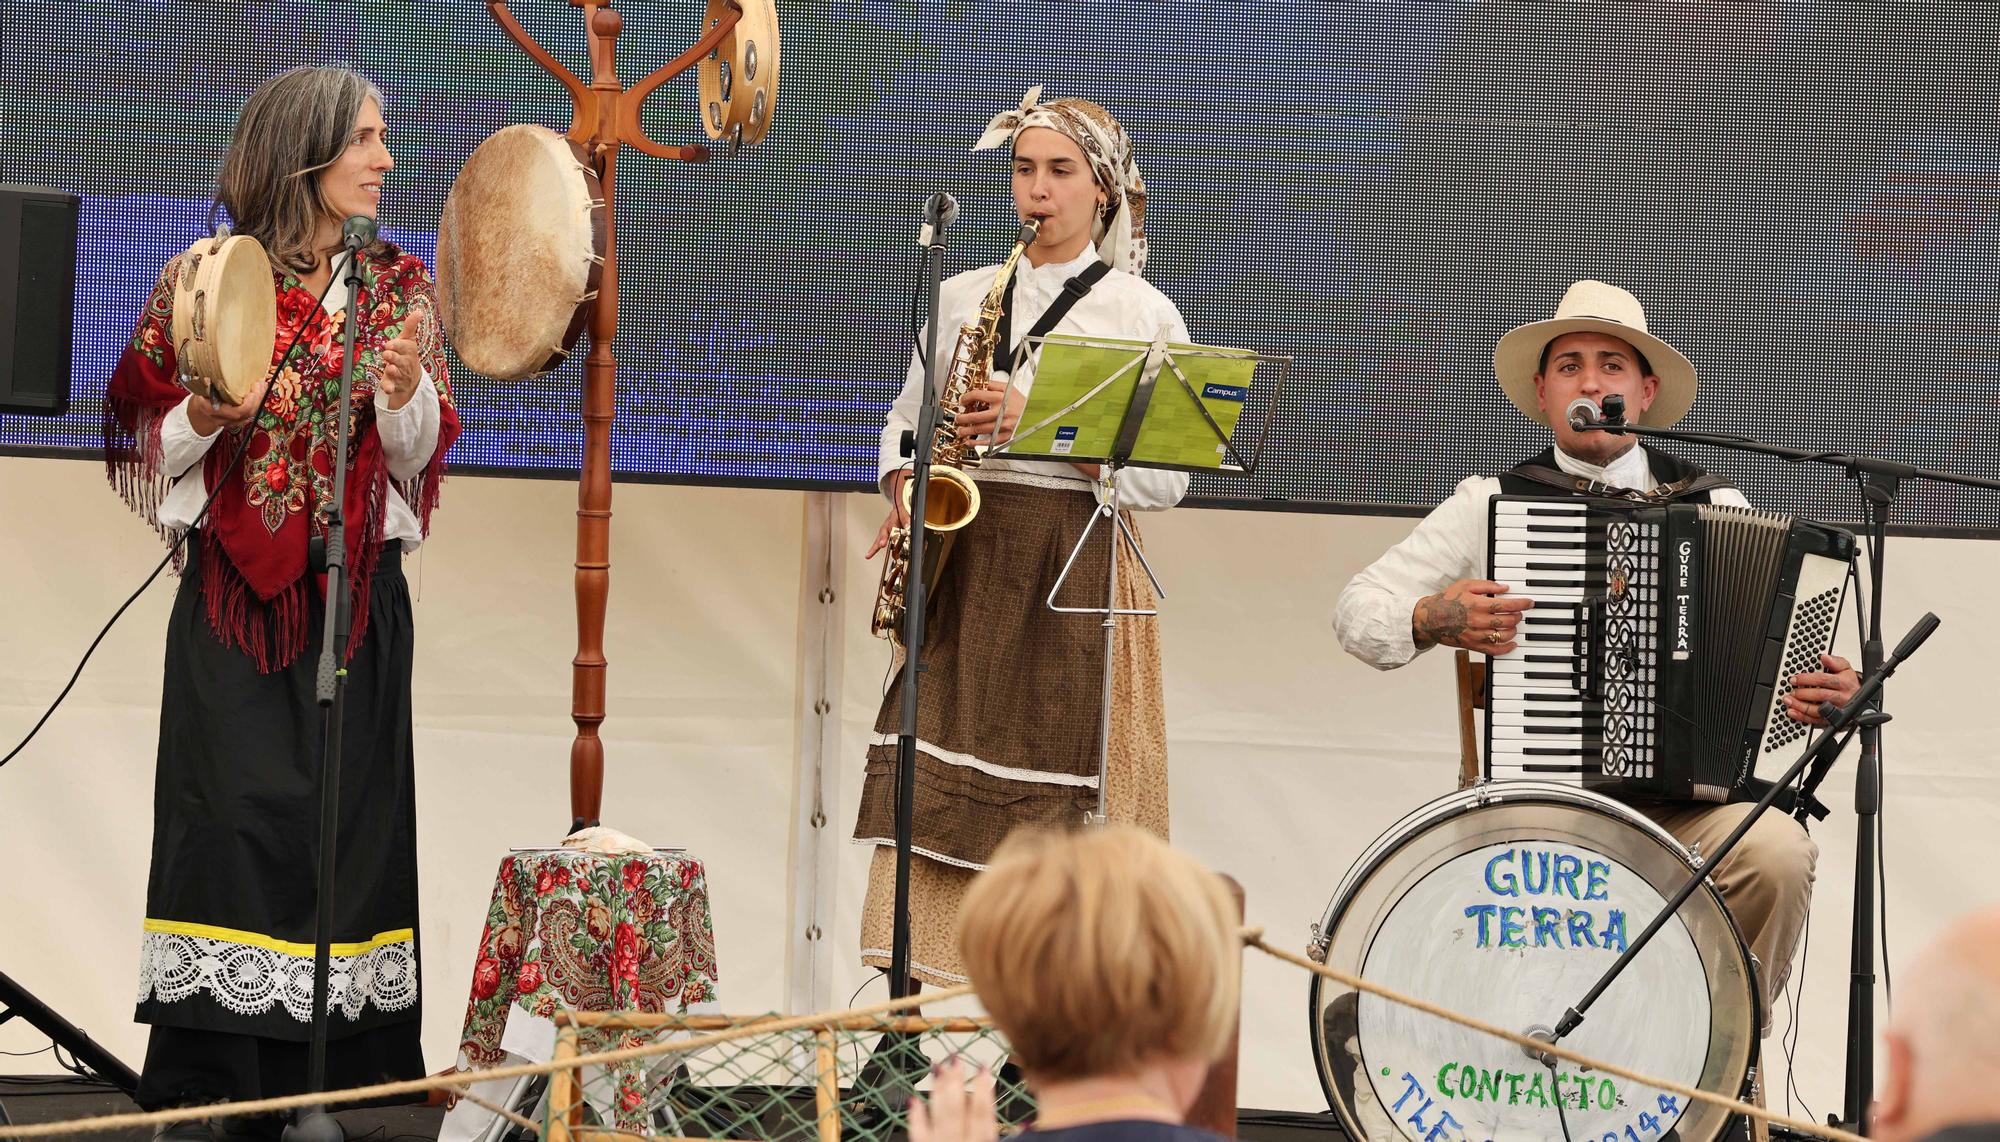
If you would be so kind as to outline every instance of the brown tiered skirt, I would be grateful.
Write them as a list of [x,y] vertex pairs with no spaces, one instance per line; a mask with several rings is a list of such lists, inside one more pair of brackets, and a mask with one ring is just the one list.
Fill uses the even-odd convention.
[[[956,914],[964,890],[1003,837],[1015,827],[1076,827],[1096,808],[1103,660],[1102,617],[1050,611],[1047,598],[1097,507],[1088,487],[1054,488],[982,478],[982,509],[959,537],[944,571],[926,630],[926,662],[918,703],[918,737],[910,891],[913,975],[937,985],[964,981],[955,943]],[[1168,833],[1167,759],[1157,618],[1120,616],[1116,628],[1106,807],[1108,820],[1137,823],[1164,838]],[[901,713],[901,671],[886,693],[875,727],[883,740],[870,748],[855,838],[876,845],[864,907],[861,946],[865,964],[889,966],[895,874],[894,826],[896,742]],[[1100,521],[1056,601],[1062,606],[1103,606],[1109,537]],[[1153,608],[1157,599],[1133,551],[1120,541],[1117,605],[1130,609]]]

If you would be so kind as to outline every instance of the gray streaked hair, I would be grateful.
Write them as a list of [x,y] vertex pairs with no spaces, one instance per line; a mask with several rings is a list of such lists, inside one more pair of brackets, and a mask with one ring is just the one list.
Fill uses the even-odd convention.
[[238,119],[234,135],[220,171],[210,221],[213,228],[217,210],[227,210],[235,233],[256,237],[276,266],[299,273],[312,271],[324,252],[312,249],[319,221],[332,213],[320,194],[317,174],[341,157],[366,100],[386,106],[378,86],[353,70],[336,67],[297,67],[267,81],[251,95]]

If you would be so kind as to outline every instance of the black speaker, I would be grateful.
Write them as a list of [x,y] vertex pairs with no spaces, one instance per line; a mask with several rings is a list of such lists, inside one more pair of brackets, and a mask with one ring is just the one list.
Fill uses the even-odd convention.
[[43,188],[0,183],[0,412],[61,416],[69,411],[77,247],[81,198],[77,195]]

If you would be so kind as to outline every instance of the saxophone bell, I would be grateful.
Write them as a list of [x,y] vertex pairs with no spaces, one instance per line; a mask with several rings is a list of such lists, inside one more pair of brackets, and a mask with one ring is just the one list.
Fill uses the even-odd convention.
[[[972,520],[979,510],[980,494],[976,482],[960,468],[939,465],[931,468],[926,490],[924,525],[931,531],[954,531],[962,528]],[[906,515],[914,516],[915,481],[905,479],[901,492],[902,505]]]

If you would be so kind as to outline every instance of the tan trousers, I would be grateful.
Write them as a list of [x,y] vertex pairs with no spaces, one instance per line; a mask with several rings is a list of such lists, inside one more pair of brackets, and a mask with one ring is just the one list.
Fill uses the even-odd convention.
[[[1707,869],[1758,964],[1762,1028],[1768,1034],[1771,1005],[1784,988],[1807,916],[1819,847],[1796,820],[1773,809],[1764,814],[1718,867]],[[1754,807],[1747,802],[1722,805],[1677,805],[1645,806],[1640,809],[1687,847],[1704,855],[1714,850]]]
[[[1717,868],[1707,869],[1758,964],[1761,1033],[1769,1034],[1771,1007],[1784,988],[1807,916],[1819,847],[1796,820],[1773,809],[1764,814]],[[1746,803],[1719,805],[1646,806],[1641,809],[1687,847],[1704,855],[1714,850],[1755,806]],[[1749,1133],[1754,1142],[1769,1142],[1768,1126],[1760,1120],[1754,1122]],[[1751,1101],[1759,1107],[1767,1106],[1762,1073]]]

